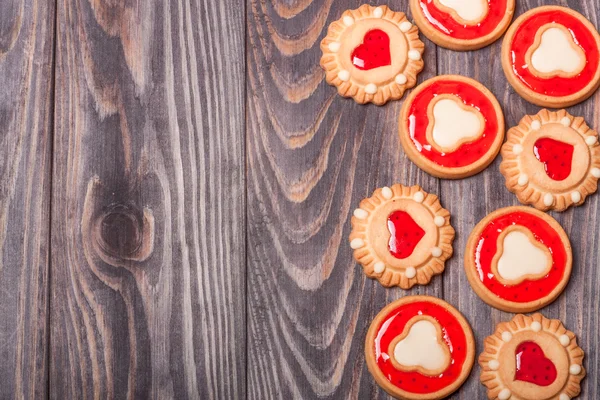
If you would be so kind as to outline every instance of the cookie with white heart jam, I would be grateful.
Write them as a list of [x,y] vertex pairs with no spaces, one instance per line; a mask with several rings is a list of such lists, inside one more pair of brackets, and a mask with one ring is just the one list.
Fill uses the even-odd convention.
[[401,143],[407,156],[418,166],[430,174],[439,178],[456,179],[467,177],[476,174],[488,166],[498,154],[504,138],[504,117],[498,101],[490,91],[478,82],[472,79],[456,75],[444,75],[427,80],[412,91],[403,104],[399,120],[399,134]]
[[406,296],[390,304],[381,310],[370,325],[365,341],[365,355],[368,368],[377,383],[390,395],[400,399],[435,400],[445,398],[458,389],[468,377],[474,363],[475,355],[475,345],[473,333],[469,324],[459,311],[444,301],[430,296]]
[[545,399],[568,400],[577,397],[580,393],[580,383],[586,374],[583,364],[584,352],[578,345],[574,332],[567,330],[559,320],[548,319],[538,313],[531,316],[517,315],[511,321],[498,324],[495,333],[485,339],[484,348],[478,360],[481,367],[480,381],[488,388],[488,400],[532,400]]
[[422,285],[428,284],[434,275],[440,274],[444,270],[445,262],[453,253],[452,243],[456,234],[450,223],[450,213],[441,206],[437,196],[427,193],[418,186],[409,187],[397,184],[390,187],[385,187],[375,190],[372,196],[361,201],[359,207],[355,209],[351,219],[352,231],[349,237],[351,247],[354,251],[354,258],[361,264],[366,275],[371,278],[376,279],[385,287],[398,286],[407,290],[417,284]]
[[322,57],[321,65],[324,70],[327,83],[336,86],[340,95],[346,97],[352,97],[358,104],[371,103],[382,105],[391,100],[399,100],[406,90],[415,86],[418,73],[422,71],[424,64],[422,57],[424,45],[419,38],[418,28],[411,23],[403,12],[395,12],[386,6],[372,6],[365,4],[357,9],[345,11],[340,19],[332,23],[329,27],[327,36],[321,42]]
[[555,219],[545,213],[529,207],[515,206],[496,210],[487,216],[475,226],[468,239],[464,257],[464,267],[469,283],[481,299],[491,306],[507,312],[529,312],[537,310],[554,301],[564,289],[569,280],[572,268],[572,252],[570,242],[565,232]]
[[513,17],[515,6],[515,0],[410,0],[411,11],[416,23],[421,31],[432,41],[440,46],[459,51],[479,49],[488,45],[495,41],[506,31]]
[[600,36],[592,23],[579,13],[566,7],[554,6],[542,6],[528,11],[515,20],[508,30],[503,40],[501,59],[504,72],[509,82],[520,95],[530,102],[540,106],[555,108],[569,107],[586,99],[594,93],[600,84]]
[[587,196],[596,192],[600,175],[600,145],[597,132],[589,128],[582,117],[575,117],[563,110],[556,112],[541,110],[538,114],[524,117],[517,126],[510,129],[507,134],[507,140],[500,151],[503,159],[499,169],[506,179],[506,187],[515,194],[521,203],[532,205],[540,210],[564,211],[567,207],[582,205]]

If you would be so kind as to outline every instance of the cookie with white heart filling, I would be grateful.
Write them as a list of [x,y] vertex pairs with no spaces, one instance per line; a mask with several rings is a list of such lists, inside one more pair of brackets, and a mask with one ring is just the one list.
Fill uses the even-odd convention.
[[468,238],[464,259],[464,268],[470,284],[479,297],[488,304],[503,311],[514,312],[529,312],[537,310],[554,301],[564,289],[570,277],[572,266],[572,252],[568,237],[558,222],[547,214],[529,207],[517,206],[500,209],[490,214],[477,224]]
[[468,376],[474,363],[475,353],[474,337],[469,324],[459,311],[444,301],[431,296],[407,296],[393,302],[380,311],[371,324],[368,331],[365,344],[365,355],[368,368],[377,383],[389,394],[400,399],[435,400],[445,398],[458,389]]
[[583,364],[584,352],[578,345],[574,333],[567,330],[560,321],[548,319],[538,313],[531,316],[517,315],[511,321],[498,324],[495,333],[485,339],[483,352],[479,357],[479,363],[482,369],[480,377],[481,382],[488,388],[488,400],[531,400],[546,399],[567,400],[577,397],[580,392],[580,383],[586,374]]

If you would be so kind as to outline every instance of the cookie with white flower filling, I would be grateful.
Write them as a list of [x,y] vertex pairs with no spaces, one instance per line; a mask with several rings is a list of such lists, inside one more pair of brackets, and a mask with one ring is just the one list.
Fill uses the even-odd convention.
[[507,141],[503,146],[501,152],[503,160],[500,166],[501,173],[505,176],[507,189],[516,194],[521,203],[532,205],[541,210],[563,211],[569,207],[583,204],[587,196],[596,192],[600,173],[600,145],[597,132],[589,128],[582,117],[575,117],[563,110],[556,112],[541,110],[538,114],[524,117],[517,126],[510,129],[507,134]]
[[469,324],[459,311],[444,301],[431,296],[406,296],[388,305],[375,317],[368,330],[365,345],[365,355],[368,368],[377,383],[389,394],[400,399],[438,400],[448,396],[459,388],[468,377],[474,363],[475,355],[475,346],[474,337]]
[[351,219],[352,231],[349,237],[351,247],[354,251],[354,258],[361,264],[366,275],[377,280],[385,287],[398,286],[404,289],[408,289],[417,284],[423,285],[428,284],[433,276],[442,273],[446,261],[453,253],[452,243],[456,234],[450,223],[450,213],[441,206],[437,196],[427,193],[418,186],[409,187],[397,184],[390,187],[385,187],[375,190],[372,196],[361,201],[359,208],[355,209]]
[[365,4],[357,9],[345,11],[340,19],[332,23],[329,27],[327,36],[321,42],[322,57],[321,65],[324,70],[327,83],[337,87],[340,96],[351,97],[359,104],[370,103],[382,105],[391,100],[399,100],[406,90],[415,86],[418,73],[422,71],[424,64],[422,57],[425,45],[420,41],[418,28],[411,23],[403,12],[395,12],[386,6],[372,6]]
[[511,321],[498,324],[495,333],[485,339],[483,352],[479,357],[479,363],[482,369],[480,379],[488,390],[488,398],[492,400],[531,400],[546,399],[567,400],[577,397],[580,392],[580,382],[587,375],[583,365],[584,351],[578,346],[574,333],[567,330],[560,321],[548,319],[538,313],[531,316],[517,315]]

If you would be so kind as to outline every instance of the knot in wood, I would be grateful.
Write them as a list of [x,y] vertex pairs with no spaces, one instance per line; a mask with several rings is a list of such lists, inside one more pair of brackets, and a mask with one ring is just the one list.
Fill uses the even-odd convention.
[[123,204],[113,204],[107,208],[101,216],[97,226],[98,241],[101,249],[111,256],[120,258],[127,259],[136,254],[142,248],[144,239],[144,216],[142,210],[134,206]]

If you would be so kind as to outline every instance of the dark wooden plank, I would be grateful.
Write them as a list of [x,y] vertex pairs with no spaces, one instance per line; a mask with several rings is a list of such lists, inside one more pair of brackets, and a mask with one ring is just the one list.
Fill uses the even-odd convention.
[[[394,102],[382,107],[357,105],[352,100],[339,98],[335,89],[325,84],[319,64],[321,54],[319,44],[331,22],[337,19],[345,9],[359,7],[360,1],[313,1],[297,2],[248,0],[247,70],[248,244],[248,394],[251,399],[282,398],[387,398],[371,378],[364,362],[364,337],[374,315],[389,302],[408,293],[442,296],[442,277],[436,277],[428,287],[416,287],[408,292],[397,289],[385,289],[377,282],[366,278],[361,267],[354,262],[348,242],[350,215],[361,199],[370,196],[375,188],[395,183],[420,184],[428,191],[438,193],[439,182],[416,168],[404,155],[397,136],[397,120],[401,102]],[[421,81],[436,74],[435,46],[427,41],[426,70],[419,76]],[[407,1],[388,1],[393,10],[408,11]]]
[[0,232],[0,399],[43,398],[47,392],[48,296],[50,196],[51,179],[52,119],[53,86],[52,75],[55,6],[54,1],[7,0],[0,2],[0,113]]
[[58,4],[56,87],[56,130],[54,154],[52,239],[52,320],[50,397],[54,399],[127,398],[221,399],[245,397],[245,228],[244,209],[244,7],[234,0],[216,2],[179,0],[119,2],[60,0]]
[[[565,229],[572,242],[574,255],[574,268],[570,283],[565,291],[555,303],[540,311],[548,317],[561,319],[569,329],[577,334],[580,346],[586,351],[585,365],[589,372],[582,384],[582,398],[594,399],[600,397],[600,381],[595,371],[600,363],[600,350],[598,333],[600,302],[599,298],[600,278],[597,269],[599,254],[598,238],[600,231],[598,220],[598,195],[589,196],[584,206],[561,213],[551,213]],[[484,338],[493,332],[497,323],[511,319],[514,314],[502,312],[487,306],[471,289],[464,273],[462,261],[468,235],[477,222],[495,209],[520,204],[515,196],[508,192],[504,186],[504,179],[499,171],[500,155],[491,166],[482,173],[474,177],[460,181],[442,181],[441,187],[442,200],[449,208],[454,218],[458,233],[454,256],[444,275],[444,289],[445,299],[459,308],[471,323],[477,338],[477,351],[481,352]],[[489,47],[475,52],[460,53],[438,48],[438,74],[459,74],[472,77],[481,82],[495,94],[503,107],[507,129],[517,124],[524,115],[537,113],[541,108],[529,103],[516,94],[505,79],[500,62],[501,40]],[[600,120],[596,112],[600,96],[597,92],[594,97],[582,104],[568,109],[571,114],[583,116],[592,127],[600,128]],[[470,378],[455,397],[467,399],[486,397],[485,387],[479,383],[479,368],[476,364]],[[599,13],[594,1],[573,1],[561,2],[584,14],[598,27]],[[529,9],[548,3],[541,0],[517,1],[516,17]]]

